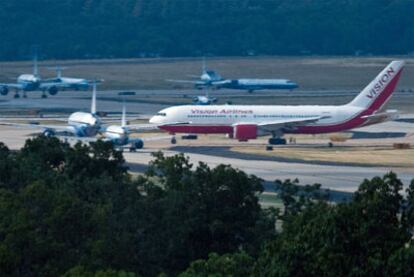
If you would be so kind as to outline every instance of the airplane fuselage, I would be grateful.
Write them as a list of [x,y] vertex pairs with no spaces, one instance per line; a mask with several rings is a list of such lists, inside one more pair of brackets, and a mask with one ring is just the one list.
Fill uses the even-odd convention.
[[23,74],[17,77],[17,84],[20,84],[22,87],[24,91],[31,91],[38,90],[40,86],[41,80],[39,77],[32,74]]
[[233,134],[233,125],[240,124],[252,124],[256,125],[266,122],[275,122],[287,120],[315,117],[322,117],[317,123],[306,124],[289,129],[285,128],[284,133],[298,133],[311,134],[335,132],[343,131],[358,127],[368,123],[367,120],[362,117],[371,113],[369,110],[365,110],[361,108],[348,106],[277,106],[217,105],[205,106],[189,105],[172,107],[162,110],[158,114],[151,118],[150,122],[159,125],[159,128],[167,131],[171,133],[198,133],[205,134],[214,133]]
[[255,90],[276,89],[284,89],[291,90],[296,88],[299,86],[295,82],[285,79],[236,79],[234,80],[227,80],[221,81],[216,83],[217,88],[237,89],[244,90],[249,90],[251,91]]
[[67,84],[69,88],[80,90],[78,89],[86,90],[88,89],[90,85],[88,81],[85,79],[79,78],[61,77],[57,79],[61,82]]
[[70,115],[68,119],[68,129],[77,136],[82,137],[88,137],[95,136],[99,131],[101,127],[101,121],[99,117],[94,114],[90,113],[82,112],[75,112]]

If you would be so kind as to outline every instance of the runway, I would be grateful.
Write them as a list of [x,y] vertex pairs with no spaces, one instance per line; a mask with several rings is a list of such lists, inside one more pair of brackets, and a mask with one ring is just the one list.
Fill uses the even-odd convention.
[[[294,105],[308,104],[312,105],[316,104],[321,105],[339,105],[348,103],[358,92],[357,90],[335,90],[331,91],[327,90],[310,91],[306,90],[282,91],[257,91],[251,94],[245,91],[225,90],[217,90],[208,92],[210,96],[218,98],[218,104],[223,104],[230,103],[235,104]],[[193,97],[200,95],[205,95],[206,91],[192,90],[128,90],[136,93],[135,95],[123,96],[119,96],[119,91],[98,91],[97,96],[97,107],[98,111],[112,114],[120,114],[123,100],[127,103],[128,113],[144,115],[148,117],[160,110],[166,107],[174,105],[191,104]],[[90,111],[91,95],[91,91],[63,91],[54,96],[50,96],[46,99],[41,99],[41,92],[27,92],[27,98],[14,98],[14,92],[10,92],[8,96],[0,96],[0,116],[18,111],[32,114],[35,113],[67,115],[72,112],[81,110],[86,111]],[[405,113],[414,113],[414,92],[409,91],[399,92],[395,93],[388,106],[391,109],[397,109]]]
[[[376,167],[340,166],[316,165],[304,163],[287,163],[271,161],[256,160],[219,157],[211,155],[188,153],[183,153],[187,156],[189,156],[192,163],[197,164],[202,161],[212,167],[214,167],[220,164],[227,164],[244,171],[249,174],[253,174],[267,181],[272,182],[277,179],[281,180],[298,178],[301,185],[318,183],[323,185],[323,188],[351,192],[356,191],[359,185],[364,179],[382,175],[391,170],[398,174],[405,185],[409,185],[410,181],[414,178],[414,170]],[[130,165],[131,169],[134,169],[134,165],[145,165],[152,160],[151,150],[140,150],[136,153],[124,153],[125,157]],[[165,150],[163,152],[167,155],[173,155],[180,152],[175,151]],[[143,170],[143,166],[136,168],[139,170]]]

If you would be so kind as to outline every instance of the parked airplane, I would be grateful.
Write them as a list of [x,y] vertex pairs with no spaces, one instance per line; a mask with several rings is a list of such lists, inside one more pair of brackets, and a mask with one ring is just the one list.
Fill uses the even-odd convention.
[[123,148],[125,146],[130,145],[130,152],[134,152],[137,149],[143,148],[144,144],[144,140],[140,138],[130,138],[129,133],[129,129],[127,125],[126,116],[126,109],[124,104],[122,112],[121,125],[111,125],[105,128],[105,131],[103,132],[103,136],[114,144],[115,147],[119,147]]
[[253,79],[249,78],[235,79],[224,79],[221,75],[216,72],[212,70],[207,69],[203,61],[203,66],[202,73],[199,77],[199,80],[172,80],[170,79],[166,81],[181,83],[188,83],[193,84],[196,89],[210,88],[219,89],[223,88],[230,89],[246,90],[250,93],[256,90],[277,89],[286,89],[290,90],[294,89],[298,87],[297,83],[287,79]]
[[33,62],[33,74],[21,74],[17,79],[16,83],[0,83],[0,95],[7,95],[10,89],[14,89],[15,93],[14,98],[20,98],[19,91],[23,91],[23,97],[27,97],[26,92],[29,91],[43,91],[42,98],[46,98],[47,97],[45,93],[47,90],[50,95],[56,95],[59,89],[67,86],[63,83],[50,80],[42,80],[38,73],[37,57],[35,55]]
[[92,100],[91,105],[91,112],[75,112],[70,115],[67,120],[67,125],[54,125],[32,124],[8,123],[2,122],[1,125],[6,125],[20,127],[27,127],[39,129],[43,129],[43,135],[47,136],[62,135],[67,135],[69,134],[78,137],[91,137],[96,136],[102,127],[102,123],[101,118],[97,116],[96,111],[96,84],[93,84]]
[[393,61],[348,104],[336,106],[330,105],[321,106],[317,105],[280,106],[262,105],[236,105],[232,106],[226,105],[196,106],[197,105],[175,106],[162,110],[150,119],[150,123],[157,124],[160,128],[173,134],[178,133],[206,134],[217,133],[223,133],[242,142],[263,135],[273,135],[269,140],[269,144],[286,144],[286,140],[281,137],[286,133],[305,134],[313,134],[338,132],[395,119],[398,117],[398,112],[394,110],[383,111],[384,106],[390,98],[397,84],[404,65],[404,61]]
[[195,96],[193,99],[193,103],[197,105],[209,105],[213,103],[217,102],[217,98],[213,97],[209,97],[208,95],[204,96]]
[[95,80],[88,80],[83,78],[63,77],[62,75],[62,71],[67,68],[63,67],[56,67],[52,68],[49,68],[55,70],[57,74],[56,78],[50,78],[45,80],[45,81],[54,82],[62,84],[64,88],[76,90],[88,90],[92,85],[92,84],[98,82]]
[[157,140],[168,139],[172,136],[163,136],[143,138],[130,138],[129,133],[145,130],[151,130],[158,129],[153,125],[145,124],[127,125],[125,105],[123,108],[121,121],[121,125],[104,125],[103,121],[97,116],[96,109],[96,83],[93,83],[93,89],[91,105],[91,112],[76,112],[71,114],[68,118],[67,125],[50,125],[34,124],[12,123],[0,122],[0,125],[3,125],[19,127],[29,127],[43,130],[43,135],[48,136],[55,136],[62,137],[66,139],[75,139],[80,141],[89,142],[98,140],[97,135],[102,135],[104,139],[112,142],[116,148],[122,148],[130,144],[129,148],[131,152],[144,147],[144,141],[150,141]]

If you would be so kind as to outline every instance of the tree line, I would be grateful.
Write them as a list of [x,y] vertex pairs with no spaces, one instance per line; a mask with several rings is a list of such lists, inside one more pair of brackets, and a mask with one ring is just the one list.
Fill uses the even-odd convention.
[[414,52],[414,19],[411,12],[414,8],[414,1],[386,0],[324,0],[302,1],[278,0],[147,0],[61,0],[57,1],[43,0],[6,0],[1,3],[0,15],[1,29],[0,60],[24,60],[30,58],[30,50],[33,45],[39,46],[42,57],[48,59],[119,58],[144,57],[179,57],[211,55],[215,56],[264,55],[375,55],[408,54]]
[[0,144],[0,276],[7,276],[347,276],[414,276],[414,248],[412,240],[414,221],[414,179],[403,194],[401,181],[392,173],[363,182],[351,201],[338,204],[328,202],[326,193],[321,193],[318,185],[299,187],[296,180],[276,181],[277,195],[283,205],[281,209],[260,207],[258,198],[263,190],[262,180],[225,164],[212,168],[203,163],[194,166],[183,154],[169,157],[157,152],[146,173],[135,178],[128,174],[122,153],[114,149],[111,143],[99,141],[88,145],[77,144],[72,147],[55,138],[40,137],[27,140],[21,151],[12,151]]

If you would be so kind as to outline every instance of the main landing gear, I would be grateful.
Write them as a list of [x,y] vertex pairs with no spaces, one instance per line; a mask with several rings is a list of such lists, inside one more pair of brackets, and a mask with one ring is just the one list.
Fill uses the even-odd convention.
[[17,89],[16,88],[15,93],[13,97],[16,99],[20,98],[19,90]]
[[42,90],[42,93],[41,98],[45,99],[46,97],[47,99],[46,91],[44,90]]
[[171,139],[171,144],[176,144],[177,142],[176,138],[175,137],[174,135]]
[[278,137],[273,137],[269,139],[268,142],[271,145],[286,145],[287,142],[286,139]]
[[268,141],[269,145],[286,145],[287,142],[286,139],[282,138],[283,134],[282,132],[272,132],[272,136]]

